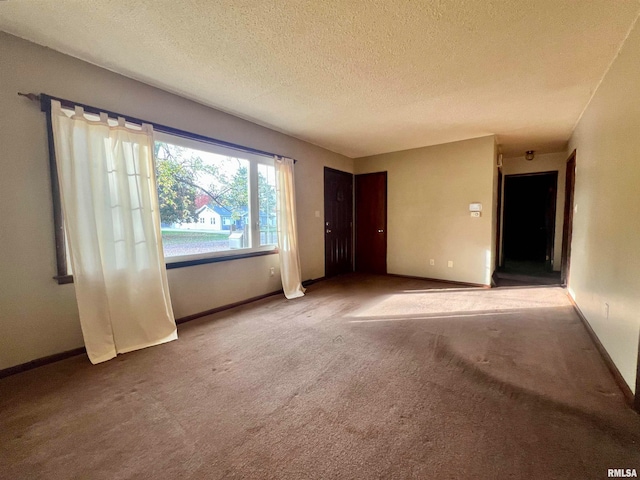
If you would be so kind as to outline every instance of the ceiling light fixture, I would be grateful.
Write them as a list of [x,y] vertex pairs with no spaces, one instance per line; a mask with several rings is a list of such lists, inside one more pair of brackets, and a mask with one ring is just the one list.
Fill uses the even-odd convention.
[[528,150],[530,151],[526,151],[525,159],[528,161],[532,161],[534,158],[534,151],[532,150]]

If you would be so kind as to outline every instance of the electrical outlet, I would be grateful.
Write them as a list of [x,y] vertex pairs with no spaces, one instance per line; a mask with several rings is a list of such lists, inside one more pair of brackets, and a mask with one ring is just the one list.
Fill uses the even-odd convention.
[[606,303],[604,305],[604,311],[605,319],[609,319],[609,305],[610,304]]
[[449,260],[447,265],[449,269],[450,268],[453,268],[454,265],[452,260]]
[[432,266],[436,265],[435,264],[435,260],[434,259],[430,259],[429,261],[429,265]]
[[275,272],[275,271],[274,267],[270,267],[269,273],[270,271],[270,276],[274,276]]

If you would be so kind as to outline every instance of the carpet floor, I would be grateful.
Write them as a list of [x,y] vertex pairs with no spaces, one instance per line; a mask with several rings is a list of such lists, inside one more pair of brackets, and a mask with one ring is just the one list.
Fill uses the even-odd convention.
[[0,380],[0,479],[431,479],[605,479],[609,468],[634,468],[640,472],[640,417],[630,409],[561,288],[463,289],[426,281],[354,274],[313,284],[305,297],[292,301],[276,296],[180,325],[178,341],[124,355],[93,367],[83,355]]

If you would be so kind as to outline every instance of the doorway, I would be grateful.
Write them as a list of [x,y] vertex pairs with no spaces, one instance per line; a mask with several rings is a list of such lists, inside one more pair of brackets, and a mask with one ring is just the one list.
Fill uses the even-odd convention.
[[331,277],[353,271],[353,174],[325,167],[324,172],[324,203],[325,257],[325,277]]
[[355,259],[356,271],[368,273],[387,274],[387,172],[378,172],[375,173],[355,175],[356,234],[356,249]]
[[560,284],[560,273],[553,271],[557,187],[558,171],[504,176],[504,213],[502,241],[502,267],[497,271],[496,282],[499,286],[514,285]]

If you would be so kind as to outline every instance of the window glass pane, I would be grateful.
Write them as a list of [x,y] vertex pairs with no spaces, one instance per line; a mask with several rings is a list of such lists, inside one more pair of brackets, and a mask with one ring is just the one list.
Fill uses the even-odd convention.
[[274,166],[262,164],[258,164],[258,194],[259,216],[260,238],[260,245],[277,245],[276,202],[275,171]]
[[163,142],[155,141],[156,170],[164,253],[167,258],[251,248],[251,236],[249,221],[249,174],[250,164],[249,160]]

